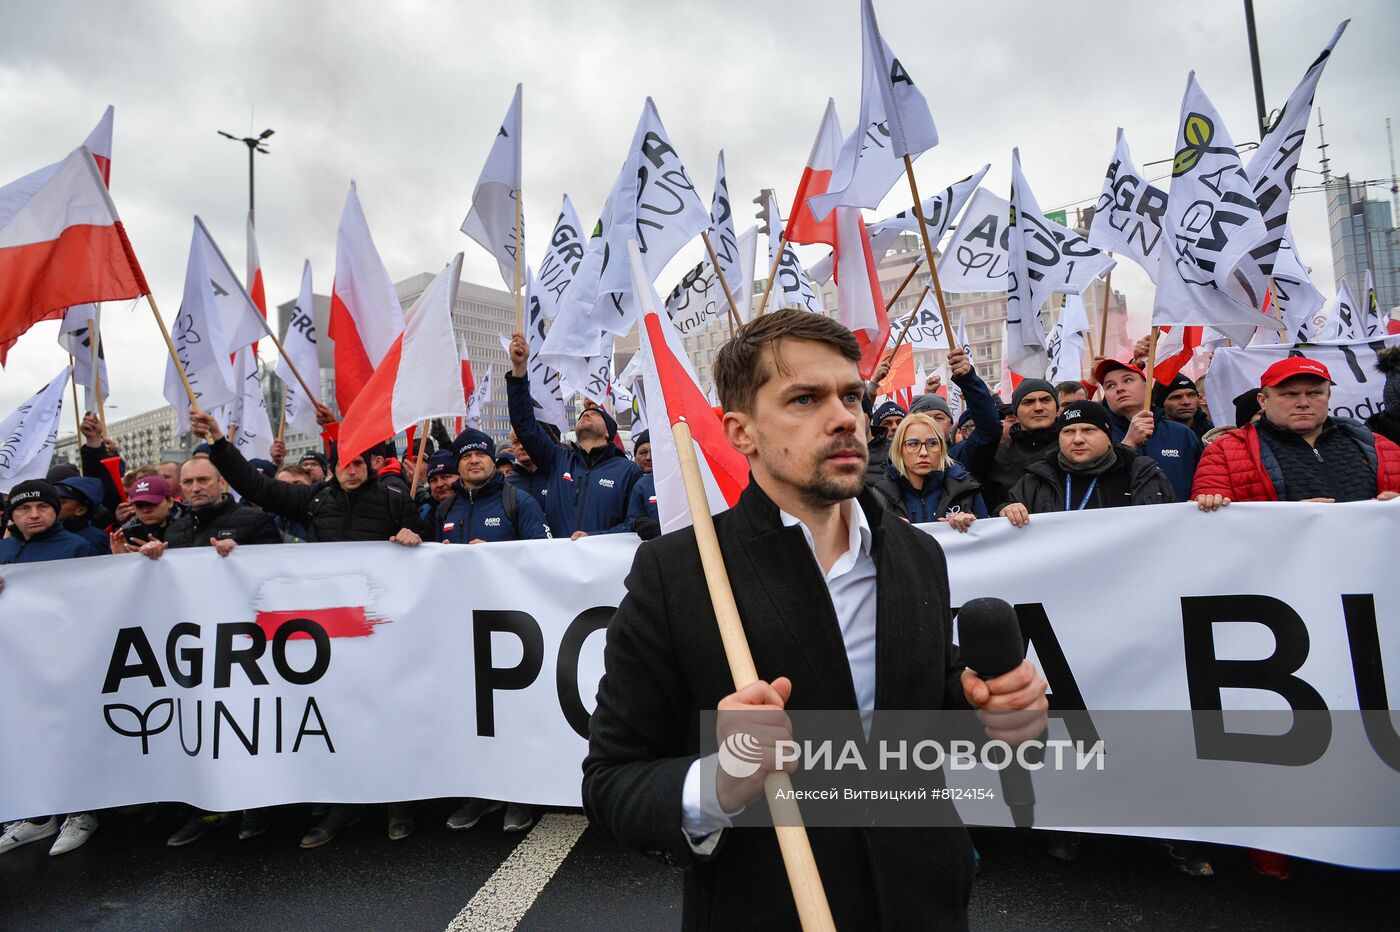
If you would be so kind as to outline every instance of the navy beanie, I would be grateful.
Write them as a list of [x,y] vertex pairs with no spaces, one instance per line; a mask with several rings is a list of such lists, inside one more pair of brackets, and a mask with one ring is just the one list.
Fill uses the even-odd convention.
[[608,442],[613,442],[617,436],[618,430],[618,426],[614,417],[605,409],[601,407],[592,409],[599,413],[605,424]]
[[466,428],[455,438],[453,446],[453,455],[454,463],[467,453],[473,451],[483,452],[494,460],[496,451],[495,441],[485,432],[472,428]]
[[908,412],[901,406],[893,401],[887,401],[876,407],[872,415],[871,420],[873,424],[878,425],[885,419],[891,416],[896,416],[902,417],[906,416]]
[[444,474],[455,474],[456,459],[451,452],[445,451],[433,453],[427,460],[427,470],[426,475],[428,479]]
[[268,478],[275,478],[277,469],[274,464],[269,460],[258,458],[248,459],[248,465],[261,474]]
[[45,480],[39,479],[25,481],[17,484],[11,489],[8,499],[8,508],[11,513],[21,504],[35,501],[49,505],[56,514],[61,510],[60,498],[54,485]]
[[643,430],[632,437],[634,453],[641,445],[650,443],[649,430]]

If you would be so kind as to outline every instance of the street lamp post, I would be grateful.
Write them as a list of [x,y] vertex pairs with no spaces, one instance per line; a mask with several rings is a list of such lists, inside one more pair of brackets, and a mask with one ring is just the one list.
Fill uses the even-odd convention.
[[219,135],[235,141],[241,142],[247,146],[249,161],[249,213],[251,218],[254,212],[254,153],[268,154],[269,150],[264,141],[275,132],[271,129],[266,129],[256,137],[238,137],[222,130],[218,131]]

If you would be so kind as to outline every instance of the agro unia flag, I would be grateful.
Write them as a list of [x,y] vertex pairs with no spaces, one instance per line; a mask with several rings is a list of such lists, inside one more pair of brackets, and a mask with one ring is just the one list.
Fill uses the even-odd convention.
[[1286,229],[1282,244],[1274,260],[1271,292],[1273,305],[1284,323],[1285,329],[1280,335],[1271,328],[1260,328],[1259,334],[1266,335],[1266,339],[1251,342],[1278,342],[1281,336],[1285,342],[1306,342],[1312,339],[1313,321],[1323,310],[1327,301],[1311,280],[1309,269],[1302,263],[1290,230]]
[[1314,333],[1314,339],[1323,342],[1349,342],[1362,340],[1370,336],[1364,323],[1362,311],[1352,293],[1346,278],[1342,277],[1338,281],[1337,294],[1327,308],[1325,329],[1320,333]]
[[[709,238],[719,266],[718,271],[738,303],[739,294],[737,290],[743,276],[742,261],[731,206],[723,150],[719,151],[717,159],[716,181],[710,211]],[[741,305],[735,311],[742,311]]]
[[1188,78],[1180,112],[1172,179],[1163,229],[1164,245],[1156,281],[1152,325],[1203,324],[1217,326],[1279,327],[1278,321],[1265,316],[1256,308],[1233,297],[1227,292],[1234,267],[1269,235],[1237,152],[1222,119],[1197,82],[1193,71]]
[[1149,183],[1134,164],[1124,132],[1120,126],[1117,131],[1114,153],[1106,173],[1101,193],[1096,203],[1088,239],[1090,245],[1127,257],[1141,266],[1155,283],[1162,250],[1162,221],[1167,205],[1167,193]]
[[1067,295],[1058,319],[1047,340],[1048,363],[1045,378],[1052,383],[1068,380],[1079,380],[1082,376],[1082,359],[1084,347],[1083,334],[1091,328],[1082,296],[1078,295]]
[[871,0],[862,0],[862,91],[859,122],[842,147],[839,160],[824,193],[812,197],[808,204],[818,222],[824,219],[837,205],[875,209],[905,171],[904,156],[912,159],[938,144],[938,135],[928,104],[904,66],[881,36]]
[[[95,391],[95,383],[100,382],[101,393],[103,400],[110,396],[110,388],[104,350],[100,336],[100,304],[84,304],[68,308],[64,315],[58,336],[58,344],[73,357],[73,379],[75,384],[83,387],[85,392],[84,411],[95,411],[99,408]],[[93,375],[93,360],[95,356],[97,364],[97,380]]]
[[[965,399],[961,390],[953,380],[945,372],[941,383],[946,387],[946,398],[950,411],[950,417],[955,425],[965,409]],[[964,319],[960,316],[955,335],[956,345],[962,348],[968,359],[972,359],[972,350],[967,333]],[[949,369],[945,362],[944,369]]]
[[606,404],[610,383],[613,336],[600,328],[587,314],[597,298],[603,257],[607,244],[602,231],[611,220],[611,205],[614,198],[610,195],[592,235],[585,245],[583,256],[566,290],[560,297],[557,315],[538,351],[538,358],[561,375],[563,398],[568,401],[577,392],[601,405]]
[[480,380],[467,403],[465,418],[465,422],[468,427],[480,430],[486,415],[486,409],[492,398],[494,390],[494,383],[493,364],[489,364],[484,377]]
[[536,294],[540,284],[528,268],[525,310],[526,335],[528,348],[527,367],[530,390],[536,418],[540,422],[554,424],[561,432],[567,429],[567,418],[565,414],[561,375],[540,358],[540,351],[546,337],[546,322],[541,309],[541,303]]
[[[311,268],[309,260],[305,260],[300,291],[282,340],[285,357],[279,356],[275,374],[285,385],[284,408],[286,422],[296,431],[314,438],[320,430],[316,417],[315,403],[319,401],[321,387]],[[312,390],[318,394],[315,398],[309,398],[293,370],[292,365]]]
[[1338,26],[1329,42],[1309,68],[1253,154],[1245,171],[1269,234],[1241,260],[1232,279],[1232,295],[1253,307],[1261,307],[1287,230],[1287,220],[1296,173],[1304,146],[1305,135],[1318,82],[1337,42],[1348,25],[1349,19]]
[[1386,321],[1390,314],[1382,315],[1379,308],[1372,269],[1367,268],[1365,279],[1365,288],[1362,301],[1362,312],[1364,323],[1365,335],[1372,338],[1387,335]]
[[238,427],[232,438],[233,444],[246,459],[270,459],[270,446],[275,437],[258,373],[257,356],[249,345],[238,351],[233,362],[233,368],[238,394],[227,410],[227,424]]
[[567,193],[563,198],[561,210],[548,241],[546,253],[535,276],[535,285],[532,293],[538,301],[540,313],[545,321],[554,321],[559,311],[562,298],[580,267],[585,247],[584,229]]
[[71,367],[65,367],[55,378],[23,403],[0,423],[0,492],[8,492],[14,485],[27,480],[44,478],[49,468],[61,418],[64,393],[71,373]]
[[606,244],[601,263],[597,299],[586,315],[600,328],[618,336],[629,332],[637,317],[637,305],[626,257],[626,242],[636,240],[646,268],[653,280],[680,249],[710,226],[710,214],[703,205],[678,154],[670,142],[652,99],[647,98],[620,174],[609,199],[610,216],[602,231]]
[[[921,203],[930,241],[936,249],[962,209],[977,189],[990,167],[989,163],[974,174],[954,183]],[[868,227],[872,255],[877,266],[882,262],[901,234],[907,232],[921,234],[918,218],[911,206]],[[824,283],[830,279],[833,271],[834,252],[809,267],[809,272],[815,281]]]
[[523,271],[518,265],[519,252],[516,241],[517,216],[523,240],[523,217],[517,213],[521,188],[521,140],[522,118],[521,109],[522,85],[517,84],[510,106],[494,140],[473,192],[471,206],[461,226],[461,231],[485,248],[496,260],[506,288],[513,293],[523,284]]
[[404,331],[396,339],[344,418],[339,431],[338,452],[342,464],[422,420],[463,416],[466,408],[462,395],[458,354],[451,320],[463,256],[458,252],[405,314]]
[[692,521],[672,426],[681,423],[687,424],[711,514],[717,513],[735,505],[749,478],[748,460],[728,443],[721,423],[701,389],[678,333],[660,307],[637,243],[628,242],[628,261],[633,271],[641,315],[639,338],[648,426],[650,430],[658,510],[663,533],[690,525]]
[[[818,291],[789,243],[783,242],[782,258],[778,262],[767,310],[787,307],[800,307],[811,312],[821,313],[823,305]],[[773,268],[778,255],[776,250],[782,237],[770,232],[768,239],[768,267]],[[777,230],[782,226],[781,215],[776,200],[770,197],[769,214],[772,219],[772,229]]]

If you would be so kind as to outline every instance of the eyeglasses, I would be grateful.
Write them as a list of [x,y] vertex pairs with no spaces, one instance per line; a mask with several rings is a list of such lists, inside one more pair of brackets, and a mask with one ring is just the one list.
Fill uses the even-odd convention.
[[922,441],[910,438],[903,441],[903,448],[910,453],[917,453],[921,447],[931,452],[937,450],[941,445],[941,441],[936,438],[931,438]]

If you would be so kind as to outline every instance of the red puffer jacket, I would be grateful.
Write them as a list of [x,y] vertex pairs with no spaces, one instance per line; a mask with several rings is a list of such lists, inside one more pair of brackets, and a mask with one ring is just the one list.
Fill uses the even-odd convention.
[[[1234,501],[1277,501],[1277,462],[1266,466],[1261,453],[1258,431],[1253,423],[1242,428],[1228,432],[1206,447],[1197,467],[1192,488],[1192,497],[1208,494],[1220,494]],[[1382,436],[1373,434],[1355,421],[1342,420],[1338,423],[1375,451],[1378,492],[1400,491],[1400,447]]]

